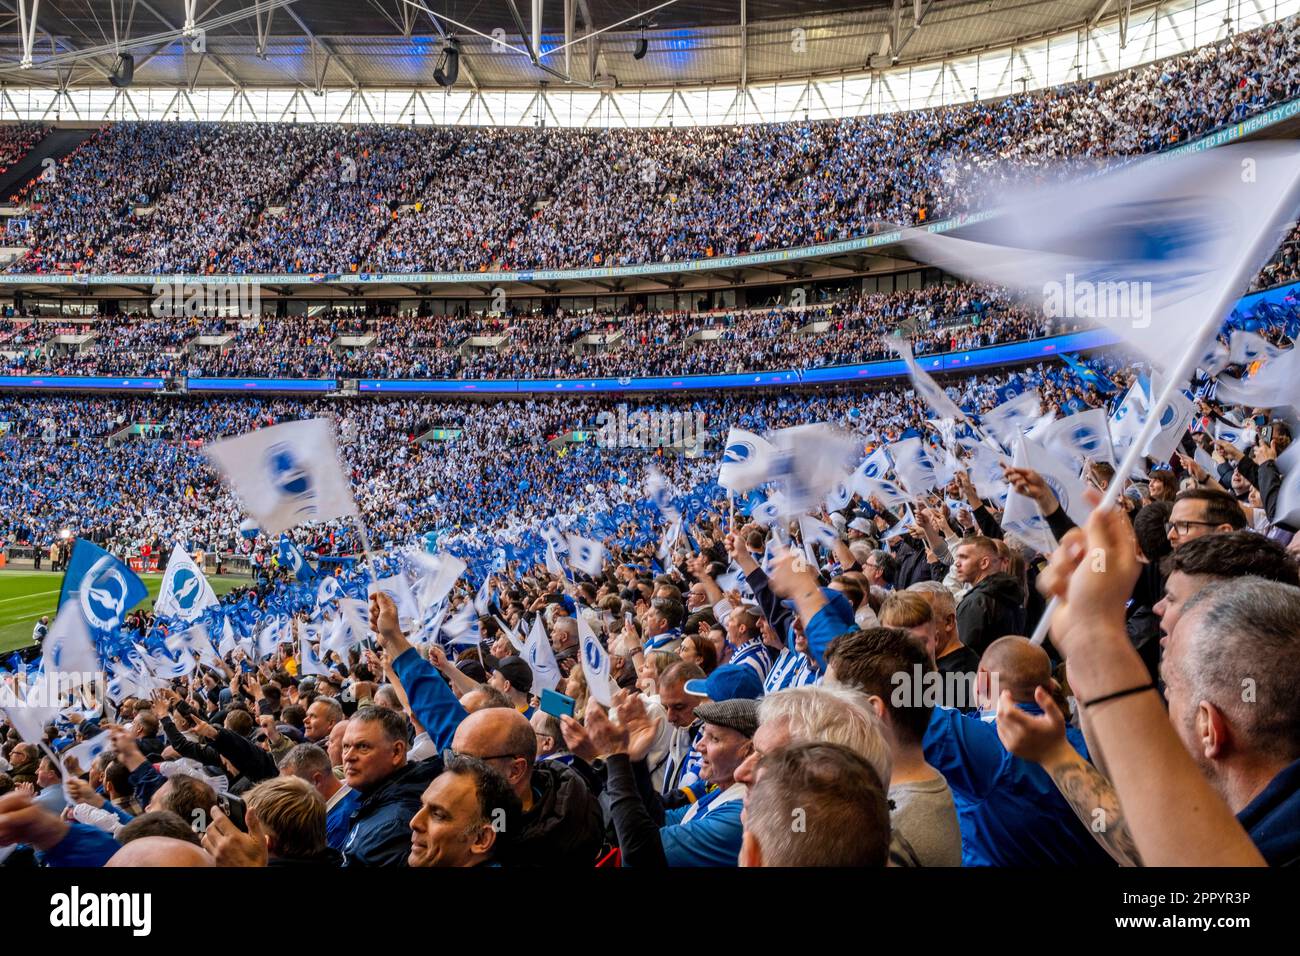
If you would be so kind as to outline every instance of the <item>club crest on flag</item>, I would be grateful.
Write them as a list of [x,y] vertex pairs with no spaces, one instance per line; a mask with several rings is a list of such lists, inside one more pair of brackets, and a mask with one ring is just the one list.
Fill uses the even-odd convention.
[[735,440],[726,447],[723,457],[725,463],[744,463],[751,458],[755,450],[753,443],[745,440]]
[[272,484],[283,497],[294,499],[307,499],[302,508],[298,509],[298,513],[314,513],[315,507],[313,501],[315,497],[309,471],[298,462],[293,445],[286,442],[279,442],[270,446],[266,452],[264,462],[266,470]]
[[96,561],[83,578],[79,595],[82,611],[88,622],[98,630],[109,630],[115,628],[120,622],[126,610],[126,604],[130,589],[125,578],[117,566],[118,562],[110,556],[106,555]]

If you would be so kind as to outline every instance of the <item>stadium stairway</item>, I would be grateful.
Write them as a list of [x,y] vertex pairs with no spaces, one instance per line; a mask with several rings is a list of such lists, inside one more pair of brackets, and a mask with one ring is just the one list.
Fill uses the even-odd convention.
[[49,156],[57,162],[70,153],[95,133],[94,127],[81,129],[53,128],[32,148],[30,152],[0,176],[0,194],[6,201],[11,200],[20,188],[31,179],[43,172],[42,161]]

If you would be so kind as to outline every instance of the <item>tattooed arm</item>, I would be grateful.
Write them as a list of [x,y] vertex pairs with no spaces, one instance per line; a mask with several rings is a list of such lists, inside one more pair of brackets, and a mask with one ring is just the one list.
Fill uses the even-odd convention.
[[1079,819],[1105,851],[1122,866],[1142,866],[1141,860],[1114,788],[1104,775],[1078,753],[1066,740],[1064,717],[1047,691],[1040,686],[1034,695],[1043,712],[1042,716],[1030,714],[1016,707],[1008,692],[1004,692],[999,702],[997,725],[999,737],[1011,754],[1041,765]]

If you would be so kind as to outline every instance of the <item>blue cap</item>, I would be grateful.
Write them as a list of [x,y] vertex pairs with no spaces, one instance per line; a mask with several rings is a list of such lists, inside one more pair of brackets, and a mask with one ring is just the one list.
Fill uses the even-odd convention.
[[687,694],[708,699],[717,702],[736,699],[756,699],[764,695],[764,684],[754,669],[744,665],[728,664],[717,668],[704,680],[695,679],[685,682],[683,688]]

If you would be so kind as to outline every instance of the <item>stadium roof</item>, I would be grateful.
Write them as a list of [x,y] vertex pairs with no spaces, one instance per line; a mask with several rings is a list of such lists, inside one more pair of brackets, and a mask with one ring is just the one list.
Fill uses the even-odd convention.
[[[609,89],[752,82],[827,75],[937,60],[992,47],[1008,46],[1160,5],[1151,0],[558,0],[0,0],[8,28],[0,36],[0,81],[8,85],[74,88],[109,86],[123,52],[134,57],[133,85],[159,87],[299,88],[309,90],[433,87],[433,72],[448,37],[456,37],[462,50],[457,87],[472,89],[528,89],[541,85]],[[639,60],[635,55],[644,28],[647,50]]]

